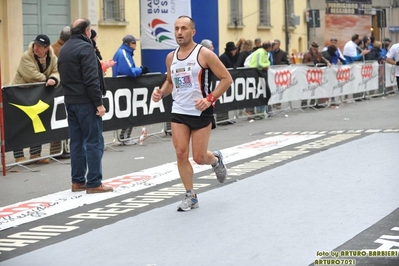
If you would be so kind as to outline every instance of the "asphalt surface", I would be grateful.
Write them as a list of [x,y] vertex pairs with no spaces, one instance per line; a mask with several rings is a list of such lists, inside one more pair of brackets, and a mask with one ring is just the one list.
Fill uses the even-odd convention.
[[[163,124],[147,126],[149,133],[155,133],[141,145],[123,146],[112,143],[112,132],[103,133],[109,143],[103,159],[104,182],[111,182],[117,190],[113,195],[91,195],[70,193],[69,160],[62,160],[63,164],[53,161],[48,165],[30,165],[31,170],[41,170],[36,172],[14,166],[0,180],[0,208],[16,206],[21,203],[33,202],[37,199],[55,199],[77,197],[77,204],[59,204],[59,211],[42,210],[28,219],[24,216],[13,220],[3,217],[0,223],[5,229],[0,230],[0,265],[99,265],[305,265],[316,264],[340,250],[370,251],[382,248],[393,251],[399,247],[397,227],[399,198],[396,188],[398,167],[397,162],[399,139],[399,97],[394,95],[341,105],[339,109],[295,110],[279,113],[266,119],[252,121],[245,118],[237,119],[235,124],[220,126],[213,130],[209,148],[223,150],[229,171],[229,179],[223,185],[217,182],[209,167],[195,167],[195,182],[201,208],[185,213],[176,212],[176,207],[184,192],[175,169],[175,155],[170,136],[162,132]],[[399,265],[397,254],[374,257],[370,254],[359,256],[347,256],[343,253],[334,260],[361,265]],[[140,182],[135,185],[117,183],[132,177],[141,177]],[[136,128],[137,135],[142,128]],[[7,228],[7,223],[14,225]]]

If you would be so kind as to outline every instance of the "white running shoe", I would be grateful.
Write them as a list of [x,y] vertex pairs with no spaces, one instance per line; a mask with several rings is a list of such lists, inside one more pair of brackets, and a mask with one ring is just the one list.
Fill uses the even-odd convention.
[[198,208],[199,207],[197,195],[194,195],[190,193],[186,193],[185,196],[185,197],[179,205],[178,204],[177,211],[189,211],[192,209]]
[[227,170],[223,162],[223,158],[222,153],[218,150],[213,152],[214,156],[218,158],[218,162],[215,167],[214,165],[213,168],[213,169],[219,182],[221,183],[225,182],[227,175]]

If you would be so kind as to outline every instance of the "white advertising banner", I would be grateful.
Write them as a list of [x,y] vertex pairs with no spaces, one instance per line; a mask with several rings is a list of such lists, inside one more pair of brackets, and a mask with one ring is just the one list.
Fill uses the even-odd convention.
[[385,65],[385,87],[391,87],[396,85],[396,79],[395,70],[395,66],[387,63]]
[[378,89],[378,76],[379,66],[377,62],[364,63],[338,66],[316,68],[318,67],[309,67],[304,65],[274,66],[270,67],[268,71],[268,83],[271,93],[270,104],[308,99],[328,98],[332,97]]
[[142,49],[151,49],[160,50],[175,49],[177,46],[174,35],[174,23],[178,17],[182,15],[191,16],[191,1],[183,0],[141,0],[141,33],[140,40]]

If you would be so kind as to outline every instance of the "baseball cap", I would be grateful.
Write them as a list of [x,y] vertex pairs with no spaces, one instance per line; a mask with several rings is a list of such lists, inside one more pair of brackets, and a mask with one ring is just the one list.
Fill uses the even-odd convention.
[[139,39],[137,39],[132,35],[126,35],[123,39],[123,41],[122,39],[123,43],[128,43],[126,44],[133,42],[139,41]]
[[39,34],[39,36],[38,34],[34,41],[35,43],[40,45],[46,47],[50,45],[50,40],[48,36],[43,34]]

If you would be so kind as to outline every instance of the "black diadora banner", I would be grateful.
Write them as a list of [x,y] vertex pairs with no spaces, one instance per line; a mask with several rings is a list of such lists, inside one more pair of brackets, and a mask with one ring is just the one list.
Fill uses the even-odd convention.
[[[6,151],[10,151],[69,138],[67,118],[65,112],[63,92],[61,87],[57,88],[45,87],[44,83],[25,86],[11,86],[3,87],[3,103]],[[112,78],[106,78],[107,93],[103,100],[107,112],[103,118],[104,131],[111,131],[126,127],[146,125],[169,121],[172,100],[170,96],[157,103],[151,101],[151,94],[155,88],[160,88],[165,80],[166,74],[153,74],[132,78],[128,77]],[[267,76],[266,72],[253,69],[230,70],[234,81],[228,91],[218,100],[215,110],[216,113],[248,107],[266,105]],[[213,77],[210,85],[213,90],[218,83],[217,78]]]

